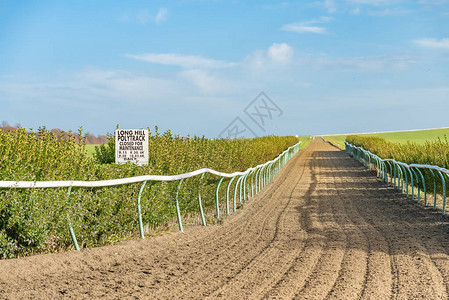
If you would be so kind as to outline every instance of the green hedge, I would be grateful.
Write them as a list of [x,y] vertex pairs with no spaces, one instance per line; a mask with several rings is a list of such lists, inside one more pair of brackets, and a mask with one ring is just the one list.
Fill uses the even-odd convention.
[[345,139],[350,143],[368,150],[382,158],[391,158],[409,164],[414,163],[435,165],[449,169],[449,142],[446,138],[433,141],[428,141],[423,144],[419,144],[409,141],[406,143],[395,143],[389,142],[382,138],[375,137],[355,136],[349,136]]
[[[160,134],[156,130],[149,140],[150,163],[146,166],[138,166],[130,164],[116,165],[110,163],[110,156],[114,149],[113,136],[110,134],[110,144],[98,149],[95,159],[86,156],[85,143],[86,136],[79,133],[80,138],[74,135],[55,134],[41,127],[37,132],[20,129],[16,131],[0,131],[0,180],[29,180],[33,181],[60,180],[102,180],[152,174],[159,175],[169,175],[187,172],[206,167],[225,172],[240,171],[272,159],[299,140],[294,137],[277,137],[271,136],[252,139],[226,140],[173,136],[170,131]],[[91,247],[105,245],[126,239],[136,235],[138,231],[136,202],[141,183],[120,186],[99,188],[73,188],[69,200],[66,199],[67,188],[25,189],[0,189],[0,259],[44,252],[62,251],[73,247],[68,228],[69,218],[81,247]],[[174,199],[178,182],[148,182],[142,197],[143,222],[151,228],[158,228],[172,222],[175,216]],[[200,189],[204,207],[209,213],[209,221],[213,221],[214,194],[218,178],[207,174],[201,184],[199,176],[185,180],[180,190],[180,204],[182,213],[194,222],[199,208],[196,200]],[[220,194],[222,203],[224,193],[223,189]]]
[[[449,142],[445,136],[444,140],[439,139],[435,141],[429,141],[422,144],[418,144],[413,142],[401,143],[395,143],[389,142],[382,138],[375,137],[353,136],[347,136],[346,141],[354,145],[361,147],[375,154],[384,159],[391,158],[404,163],[410,164],[414,163],[419,164],[435,165],[444,168],[449,169]],[[421,169],[425,178],[427,191],[430,193],[434,192],[433,176],[427,171],[425,169]],[[442,183],[437,175],[436,177],[437,187],[437,193],[442,194]],[[422,183],[419,184],[422,188]],[[416,182],[414,184],[416,187]]]

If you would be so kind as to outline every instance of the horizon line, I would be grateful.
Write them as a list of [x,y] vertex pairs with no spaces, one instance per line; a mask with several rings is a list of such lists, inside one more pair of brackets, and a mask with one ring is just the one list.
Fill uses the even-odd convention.
[[322,137],[327,136],[334,136],[347,135],[366,134],[375,134],[388,133],[405,132],[424,131],[430,130],[445,129],[449,129],[449,127],[440,127],[436,128],[419,129],[403,130],[388,131],[368,132],[361,132],[345,133],[325,134],[314,134],[311,136],[318,136]]

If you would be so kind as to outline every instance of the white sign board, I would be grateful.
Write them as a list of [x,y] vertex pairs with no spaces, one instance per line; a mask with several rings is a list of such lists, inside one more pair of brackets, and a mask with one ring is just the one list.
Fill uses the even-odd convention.
[[129,162],[136,163],[137,165],[141,165],[148,164],[148,146],[149,136],[148,129],[116,129],[115,134],[115,163],[119,164]]

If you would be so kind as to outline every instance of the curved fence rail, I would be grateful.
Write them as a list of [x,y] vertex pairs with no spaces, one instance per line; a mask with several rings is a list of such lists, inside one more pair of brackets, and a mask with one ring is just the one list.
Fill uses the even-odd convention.
[[[0,188],[16,188],[20,189],[39,188],[59,188],[64,187],[68,188],[67,192],[66,201],[68,202],[72,191],[72,187],[79,187],[90,188],[114,186],[142,182],[139,192],[137,202],[138,222],[139,226],[140,236],[143,240],[144,236],[141,208],[141,197],[147,182],[150,181],[179,181],[175,198],[176,212],[179,228],[183,232],[181,213],[178,198],[180,188],[184,179],[200,175],[202,179],[206,173],[221,177],[218,182],[215,194],[216,214],[216,218],[220,220],[219,195],[219,188],[225,178],[230,178],[226,191],[226,214],[230,213],[230,190],[232,182],[237,179],[234,189],[233,200],[233,210],[236,210],[237,202],[237,194],[239,194],[239,203],[245,202],[247,198],[252,197],[262,190],[275,176],[291,157],[299,151],[300,141],[284,151],[276,158],[242,172],[226,173],[219,172],[209,168],[205,168],[183,174],[173,175],[149,175],[118,179],[95,181],[0,181]],[[70,233],[76,250],[80,251],[74,230],[70,221],[70,217],[67,214],[67,220]],[[201,201],[201,188],[198,197],[198,202],[202,223],[206,227],[206,221]]]
[[442,214],[445,215],[446,203],[446,179],[449,178],[449,170],[434,165],[416,164],[408,164],[391,159],[383,159],[367,150],[349,143],[345,140],[346,150],[347,153],[370,169],[376,171],[377,177],[381,179],[386,183],[391,185],[396,189],[409,196],[409,186],[411,189],[411,198],[414,199],[415,194],[414,192],[416,186],[417,190],[417,201],[420,202],[420,192],[422,189],[424,196],[424,206],[428,205],[427,196],[428,178],[432,178],[431,183],[433,187],[433,209],[437,210],[437,194],[438,190],[437,186],[441,184],[442,200]]

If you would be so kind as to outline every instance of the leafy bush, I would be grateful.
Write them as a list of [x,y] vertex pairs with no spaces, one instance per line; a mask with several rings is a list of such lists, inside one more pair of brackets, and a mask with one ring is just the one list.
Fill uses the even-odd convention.
[[[15,131],[0,131],[0,180],[27,181],[70,180],[103,180],[152,174],[159,175],[169,175],[187,172],[206,167],[225,172],[241,171],[271,159],[298,141],[293,137],[265,137],[253,139],[226,140],[173,136],[170,130],[160,135],[156,128],[149,141],[150,162],[145,166],[138,166],[131,164],[116,165],[111,163],[114,159],[114,137],[109,134],[109,142],[106,146],[98,148],[94,158],[87,157],[85,147],[85,137],[80,130],[79,136],[52,133],[44,127],[35,132],[22,129]],[[0,258],[14,257],[43,252],[61,251],[73,247],[68,228],[68,222],[72,224],[81,247],[101,246],[123,240],[136,235],[138,226],[136,203],[141,183],[99,188],[73,188],[69,198],[67,188],[24,189],[0,189]],[[144,223],[153,229],[170,223],[175,217],[174,201],[178,182],[148,182],[143,194],[141,203]],[[215,204],[215,189],[219,178],[207,174],[201,182],[200,176],[184,180],[179,192],[180,207],[184,216],[198,216],[199,205],[196,201],[200,192],[209,220],[213,220],[213,208]],[[222,189],[220,197],[223,203],[224,193]],[[191,222],[199,222],[194,217]],[[225,180],[222,187],[228,184]]]
[[368,150],[382,158],[390,158],[410,164],[412,163],[437,165],[438,166],[449,169],[449,142],[446,138],[443,140],[439,139],[435,141],[428,141],[421,145],[413,142],[401,143],[395,143],[389,142],[382,138],[375,137],[355,136],[349,136],[345,139],[350,143]]
[[108,132],[107,138],[108,136],[108,142],[105,146],[105,144],[98,145],[100,146],[95,146],[95,151],[94,155],[93,155],[96,161],[103,164],[107,164],[114,163],[115,161],[115,140],[113,135],[109,133]]
[[[445,136],[444,140],[439,139],[435,141],[428,141],[423,144],[418,144],[410,141],[402,144],[389,142],[382,138],[375,137],[355,136],[347,136],[346,141],[354,145],[358,146],[370,151],[383,159],[390,158],[409,164],[415,163],[433,165],[449,169],[449,142]],[[426,185],[427,191],[433,192],[433,180],[433,176],[427,171],[423,171],[426,182],[432,183]],[[442,185],[437,176],[437,191],[441,191]]]

